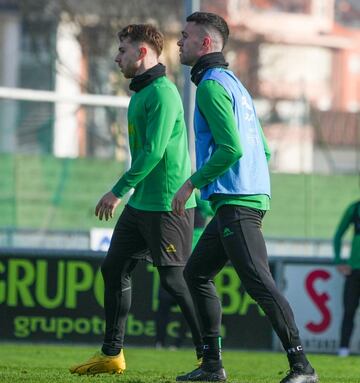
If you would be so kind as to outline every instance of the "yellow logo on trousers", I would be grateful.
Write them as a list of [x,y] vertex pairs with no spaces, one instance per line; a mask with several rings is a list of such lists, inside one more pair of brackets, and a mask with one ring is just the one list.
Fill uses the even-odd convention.
[[174,245],[173,244],[169,244],[165,249],[167,253],[175,253],[176,251],[176,249]]

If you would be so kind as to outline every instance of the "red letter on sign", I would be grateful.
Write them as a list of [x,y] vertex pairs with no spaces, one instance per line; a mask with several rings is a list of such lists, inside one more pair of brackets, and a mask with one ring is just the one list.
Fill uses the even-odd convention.
[[307,329],[312,332],[317,333],[325,331],[330,324],[331,319],[331,315],[326,303],[329,299],[328,293],[318,294],[314,288],[314,283],[317,279],[321,279],[325,280],[329,279],[330,275],[327,271],[323,270],[315,270],[309,274],[306,280],[306,289],[311,298],[321,313],[322,317],[321,322],[317,323],[310,322],[305,325]]

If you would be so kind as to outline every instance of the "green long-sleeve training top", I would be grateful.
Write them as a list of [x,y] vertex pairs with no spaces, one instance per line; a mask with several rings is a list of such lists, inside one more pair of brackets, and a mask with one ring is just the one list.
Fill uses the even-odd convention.
[[[216,150],[208,162],[200,169],[191,176],[191,181],[198,189],[210,183],[225,172],[242,156],[243,152],[242,145],[239,132],[237,128],[232,106],[232,102],[230,97],[222,85],[213,80],[206,80],[201,82],[197,89],[196,96],[197,105],[208,124],[216,145]],[[221,206],[227,204],[232,204],[255,208],[267,211],[270,207],[269,197],[266,195],[231,195],[212,195],[210,202],[214,211]],[[263,142],[265,154],[268,161],[269,161],[271,154],[261,127],[259,122],[259,128]]]
[[[171,204],[174,194],[191,175],[191,168],[183,109],[180,96],[175,85],[164,76],[158,78],[131,97],[128,112],[128,121],[129,143],[132,160],[130,169],[121,177],[111,191],[118,197],[123,197],[131,188],[135,189],[128,203],[132,207],[142,210],[153,211],[171,211]],[[196,207],[194,193],[187,202],[186,208]]]
[[349,259],[345,259],[341,258],[341,254],[342,238],[346,231],[348,230],[349,226],[353,224],[353,219],[355,214],[360,215],[360,205],[357,200],[349,206],[346,210],[338,225],[334,238],[333,243],[334,247],[335,259],[334,260],[335,264],[348,264],[351,268],[356,269],[360,269],[360,234],[356,234],[354,230],[351,246],[351,250]]

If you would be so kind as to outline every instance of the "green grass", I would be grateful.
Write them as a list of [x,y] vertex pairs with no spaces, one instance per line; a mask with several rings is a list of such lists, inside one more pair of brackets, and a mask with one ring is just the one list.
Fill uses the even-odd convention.
[[[100,382],[155,383],[167,383],[174,382],[177,374],[182,373],[194,368],[194,353],[190,350],[168,351],[149,348],[129,348],[125,350],[127,369],[124,375],[101,375],[96,377],[76,376],[71,375],[68,371],[69,366],[85,360],[96,351],[95,347],[43,345],[31,344],[10,344],[0,343],[0,383],[29,382],[40,383],[59,382],[63,383],[70,382],[88,382],[95,383]],[[284,375],[287,366],[284,355],[280,353],[235,351],[224,350],[223,357],[229,383],[278,383]],[[359,356],[344,358],[327,355],[310,355],[311,360],[319,375],[321,383],[360,383],[360,369]]]

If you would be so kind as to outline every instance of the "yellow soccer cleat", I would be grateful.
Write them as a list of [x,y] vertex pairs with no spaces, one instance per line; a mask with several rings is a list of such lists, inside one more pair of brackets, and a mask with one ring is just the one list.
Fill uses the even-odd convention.
[[119,374],[123,373],[126,368],[126,365],[123,350],[121,350],[120,354],[115,356],[108,356],[99,351],[95,355],[85,362],[74,366],[70,367],[69,371],[74,374],[85,375],[94,375],[104,373],[116,374],[115,373]]

